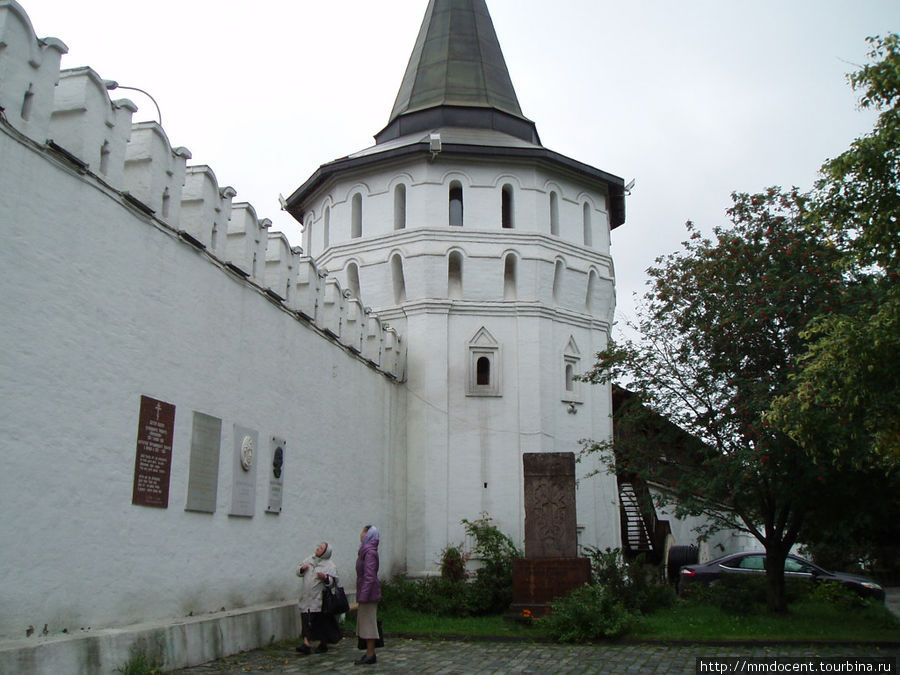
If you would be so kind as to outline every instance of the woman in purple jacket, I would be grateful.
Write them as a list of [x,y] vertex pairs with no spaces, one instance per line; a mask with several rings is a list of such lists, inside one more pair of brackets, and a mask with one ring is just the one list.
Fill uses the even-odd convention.
[[376,664],[375,645],[379,636],[377,624],[377,605],[382,596],[378,577],[379,561],[378,548],[380,537],[378,530],[373,525],[368,525],[363,528],[360,537],[361,541],[356,566],[357,579],[356,600],[358,604],[357,617],[357,636],[366,641],[366,654],[355,662],[356,665]]

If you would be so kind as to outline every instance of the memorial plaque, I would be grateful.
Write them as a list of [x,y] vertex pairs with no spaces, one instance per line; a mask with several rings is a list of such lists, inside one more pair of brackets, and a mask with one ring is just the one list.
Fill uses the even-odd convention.
[[255,509],[256,467],[259,459],[258,446],[258,432],[234,424],[234,449],[231,515],[253,517]]
[[195,411],[193,415],[187,501],[185,510],[212,513],[216,511],[222,423],[221,419]]
[[269,474],[269,491],[266,512],[278,514],[282,509],[282,496],[286,440],[276,437],[272,437],[270,441],[270,462],[268,466]]
[[525,558],[575,557],[577,553],[577,527],[575,501],[575,463],[574,452],[562,453],[527,453],[523,454],[525,503]]
[[132,504],[167,509],[169,489],[175,413],[175,405],[141,395],[134,473]]

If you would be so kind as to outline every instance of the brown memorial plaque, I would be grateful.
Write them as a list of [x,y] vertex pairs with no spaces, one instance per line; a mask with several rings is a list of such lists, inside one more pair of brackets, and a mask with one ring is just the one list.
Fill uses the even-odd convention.
[[175,405],[141,395],[135,462],[132,504],[163,508],[168,508],[168,500],[175,414]]

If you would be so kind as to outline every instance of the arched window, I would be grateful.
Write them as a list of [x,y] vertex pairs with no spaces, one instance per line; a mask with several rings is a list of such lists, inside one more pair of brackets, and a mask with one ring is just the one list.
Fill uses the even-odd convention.
[[477,358],[476,367],[476,385],[481,386],[490,386],[491,382],[491,374],[490,359],[486,356],[481,356]]
[[463,299],[463,290],[462,271],[463,261],[462,254],[458,251],[452,251],[448,257],[448,291],[447,289],[448,298],[458,300]]
[[161,210],[161,214],[162,218],[168,218],[170,209],[170,191],[168,187],[165,187],[162,195]]
[[502,228],[507,229],[514,229],[514,212],[513,189],[510,184],[506,184],[502,187],[501,194],[501,216]]
[[594,304],[594,296],[597,288],[598,280],[597,272],[595,270],[591,270],[588,281],[585,305],[588,312],[593,313],[595,309]]
[[561,301],[561,297],[564,271],[565,266],[562,260],[557,260],[555,267],[552,294],[554,304],[559,305]]
[[591,208],[589,203],[585,202],[583,206],[583,237],[584,245],[588,247],[593,246],[593,236],[591,214]]
[[454,181],[450,183],[449,192],[449,226],[463,226],[463,189],[461,183]]
[[330,207],[326,206],[323,217],[323,249],[329,247],[330,243]]
[[360,193],[355,193],[352,198],[351,209],[351,238],[360,238],[362,235],[362,197]]
[[565,388],[567,392],[574,392],[574,365],[571,363],[566,363],[565,368]]
[[398,184],[394,190],[394,230],[406,229],[406,186],[403,184]]
[[350,292],[352,297],[361,298],[360,289],[359,272],[357,264],[352,262],[347,265],[347,279],[348,289]]
[[558,197],[556,191],[551,191],[550,196],[550,234],[558,236],[559,234],[559,210]]
[[508,301],[517,299],[517,261],[516,256],[512,253],[508,253],[504,261],[504,285],[503,294],[504,300]]
[[391,268],[393,289],[394,299],[394,303],[398,305],[406,301],[406,295],[405,282],[402,259],[399,254],[395,254],[391,260]]

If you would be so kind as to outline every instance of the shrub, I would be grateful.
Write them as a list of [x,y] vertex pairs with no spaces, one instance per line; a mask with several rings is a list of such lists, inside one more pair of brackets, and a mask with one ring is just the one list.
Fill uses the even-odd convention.
[[130,658],[126,663],[121,666],[116,668],[115,672],[125,675],[157,675],[162,673],[162,659],[151,657],[144,650],[132,649]]
[[823,581],[817,584],[811,595],[813,599],[831,604],[836,606],[843,610],[848,610],[861,609],[867,607],[869,603],[866,599],[839,583],[830,581]]
[[659,577],[657,568],[646,564],[641,556],[630,562],[625,562],[620,549],[607,549],[603,551],[589,546],[586,551],[591,563],[592,583],[603,588],[615,600],[623,604],[628,610],[648,613],[660,608],[672,605],[676,597],[674,590],[669,586],[656,581]]
[[462,520],[466,533],[474,539],[475,543],[472,553],[481,560],[481,567],[475,572],[475,578],[470,587],[473,608],[477,614],[496,614],[505,612],[512,601],[513,561],[524,556],[523,552],[517,548],[511,538],[501,532],[492,522],[491,518],[485,514],[479,519],[474,521]]
[[601,639],[612,639],[626,634],[633,624],[635,617],[622,603],[612,597],[603,587],[596,585],[588,585],[575,590],[566,596],[551,604],[551,615],[541,620],[549,635],[560,642],[583,642]]
[[457,546],[447,546],[441,553],[441,577],[449,581],[458,582],[465,580],[468,576],[466,564],[471,554],[464,553],[461,545]]
[[[413,610],[441,616],[462,617],[505,613],[512,601],[512,560],[523,555],[515,546],[510,538],[499,531],[488,516],[484,515],[481,519],[474,521],[462,521],[468,534],[475,540],[473,552],[464,552],[461,546],[448,546],[441,553],[441,577],[412,580],[402,576],[395,577],[382,585],[383,604],[393,604]],[[476,572],[472,580],[467,581],[466,563],[472,554],[477,554],[481,560],[482,565]]]

